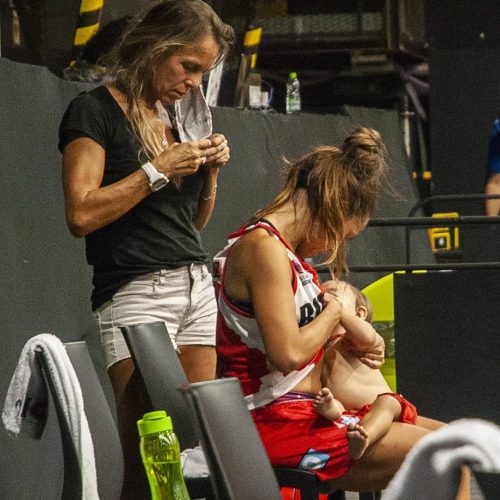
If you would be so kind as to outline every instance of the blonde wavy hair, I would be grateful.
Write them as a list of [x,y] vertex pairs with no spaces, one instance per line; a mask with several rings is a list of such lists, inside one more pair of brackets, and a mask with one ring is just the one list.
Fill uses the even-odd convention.
[[234,29],[223,22],[208,4],[201,0],[163,0],[147,10],[145,14],[132,23],[119,42],[105,59],[105,63],[110,67],[109,76],[111,82],[124,94],[127,104],[127,114],[134,134],[140,145],[140,160],[151,159],[163,152],[162,139],[148,121],[144,109],[145,75],[150,74],[155,64],[167,56],[177,53],[187,46],[191,45],[209,36],[213,37],[220,48],[216,64],[223,60],[231,49],[234,39]]
[[376,130],[368,128],[358,128],[348,136],[340,147],[324,146],[317,147],[295,162],[288,163],[284,187],[278,196],[266,207],[256,212],[254,219],[264,218],[292,201],[296,205],[298,192],[305,189],[310,215],[306,237],[307,241],[311,241],[318,229],[312,223],[317,221],[329,254],[323,264],[328,266],[333,276],[338,277],[347,270],[344,234],[347,220],[365,220],[372,214],[380,187],[387,170],[386,156],[387,152],[380,135]]

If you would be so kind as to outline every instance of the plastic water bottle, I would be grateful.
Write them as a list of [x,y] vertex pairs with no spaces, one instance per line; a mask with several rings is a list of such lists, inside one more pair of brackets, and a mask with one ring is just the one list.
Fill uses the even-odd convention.
[[297,73],[292,71],[289,75],[289,78],[286,84],[286,113],[288,114],[300,112],[301,110],[300,83],[297,77]]
[[173,430],[171,419],[164,411],[155,411],[145,414],[143,418],[137,422],[140,438],[140,452],[151,490],[152,500],[190,500],[184,480],[181,467],[179,442]]

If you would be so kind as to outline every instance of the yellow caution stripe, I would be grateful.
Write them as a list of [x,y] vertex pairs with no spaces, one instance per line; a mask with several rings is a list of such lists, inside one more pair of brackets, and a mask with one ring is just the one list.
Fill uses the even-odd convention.
[[80,14],[92,11],[99,10],[103,7],[104,1],[105,0],[83,0],[81,1],[80,10]]
[[72,65],[79,54],[82,48],[99,29],[99,18],[101,9],[104,3],[104,0],[81,0],[78,20],[74,38],[72,53]]
[[263,31],[261,27],[256,27],[258,28],[251,29],[247,31],[246,31],[243,44],[245,47],[250,47],[259,45],[261,41]]

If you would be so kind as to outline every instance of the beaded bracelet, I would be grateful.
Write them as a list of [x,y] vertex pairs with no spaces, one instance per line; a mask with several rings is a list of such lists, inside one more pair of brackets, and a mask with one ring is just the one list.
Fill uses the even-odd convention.
[[207,201],[213,198],[216,194],[217,189],[217,185],[216,183],[212,192],[209,196],[205,197],[206,196],[202,196],[202,200]]

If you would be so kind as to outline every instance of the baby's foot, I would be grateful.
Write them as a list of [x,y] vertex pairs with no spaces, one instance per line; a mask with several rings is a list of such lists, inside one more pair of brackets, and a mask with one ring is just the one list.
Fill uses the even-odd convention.
[[362,457],[365,451],[368,446],[368,435],[364,428],[361,425],[353,423],[348,424],[346,436],[348,440],[348,455],[351,460],[357,460]]
[[333,396],[332,392],[326,386],[319,391],[314,400],[313,405],[317,413],[329,420],[336,420],[341,417],[342,413],[342,409],[339,403]]

